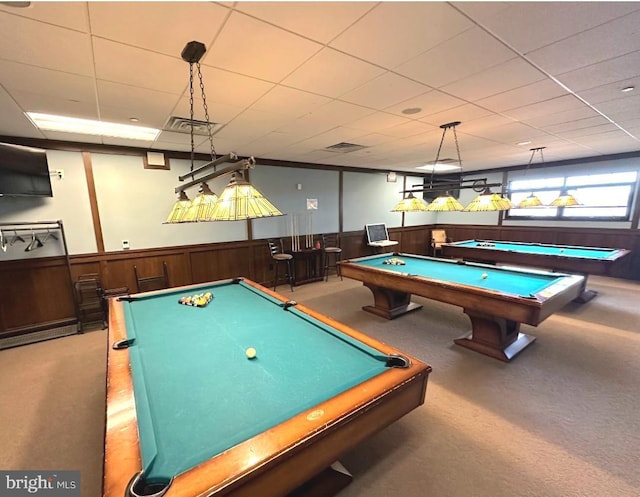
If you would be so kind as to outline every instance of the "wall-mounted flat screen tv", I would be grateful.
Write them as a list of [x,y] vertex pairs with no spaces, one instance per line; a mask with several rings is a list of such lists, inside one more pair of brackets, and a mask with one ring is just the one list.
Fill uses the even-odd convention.
[[49,197],[53,196],[47,158],[45,150],[36,148],[4,143],[0,143],[0,196],[40,196]]

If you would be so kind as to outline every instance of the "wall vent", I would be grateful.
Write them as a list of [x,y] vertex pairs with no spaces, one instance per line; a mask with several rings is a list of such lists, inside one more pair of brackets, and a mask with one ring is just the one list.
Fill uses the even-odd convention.
[[[171,131],[188,134],[191,134],[191,125],[193,122],[193,131],[195,135],[208,136],[207,122],[194,119],[193,121],[188,118],[175,116],[171,116],[167,121],[163,129],[167,131]],[[211,132],[213,134],[221,129],[222,125],[218,123],[210,122]]]

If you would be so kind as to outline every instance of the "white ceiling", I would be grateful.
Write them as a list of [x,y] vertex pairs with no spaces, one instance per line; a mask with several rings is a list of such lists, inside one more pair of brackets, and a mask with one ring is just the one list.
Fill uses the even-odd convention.
[[[38,131],[24,115],[27,110],[130,124],[133,117],[142,126],[164,128],[169,116],[189,117],[189,64],[180,58],[185,43],[196,39],[208,47],[201,63],[210,120],[222,125],[213,135],[216,152],[300,162],[407,171],[434,159],[442,136],[441,124],[462,121],[456,129],[465,172],[528,163],[532,148],[545,146],[544,159],[550,161],[640,151],[640,2],[35,2],[25,9],[0,4],[0,135],[142,147],[163,150],[190,151],[190,134],[162,131],[155,143]],[[342,141],[368,147],[340,154],[325,149]],[[448,132],[440,158],[456,158],[453,135]],[[195,119],[205,119],[199,86],[196,80]],[[211,147],[206,136],[197,136],[197,152],[209,153]],[[620,92],[626,86],[636,86],[636,91]],[[408,116],[403,109],[421,108]]]

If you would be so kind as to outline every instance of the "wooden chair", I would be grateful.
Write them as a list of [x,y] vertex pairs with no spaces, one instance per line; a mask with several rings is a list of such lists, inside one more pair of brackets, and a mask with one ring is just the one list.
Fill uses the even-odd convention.
[[338,234],[323,234],[322,237],[323,259],[323,264],[325,281],[328,281],[329,272],[331,269],[335,270],[337,275],[342,279],[342,276],[339,269],[338,263],[341,259],[341,255],[342,251]]
[[107,314],[103,302],[103,290],[99,275],[95,273],[86,274],[80,275],[74,284],[78,309],[78,330],[83,331],[88,328],[93,324],[99,324],[104,329],[107,325]]
[[293,268],[291,263],[293,258],[293,255],[285,253],[283,249],[282,239],[268,239],[267,242],[270,255],[275,264],[274,287],[274,291],[276,290],[278,282],[278,269],[280,265],[285,265],[286,269],[285,277],[287,278],[292,292],[293,292]]
[[432,256],[436,257],[442,250],[442,244],[446,243],[450,241],[446,234],[446,230],[440,229],[436,229],[431,231],[431,235],[430,252]]
[[169,280],[167,266],[166,262],[163,262],[163,274],[154,276],[144,277],[140,277],[138,273],[137,266],[134,265],[134,273],[136,281],[137,292],[143,292],[169,288]]

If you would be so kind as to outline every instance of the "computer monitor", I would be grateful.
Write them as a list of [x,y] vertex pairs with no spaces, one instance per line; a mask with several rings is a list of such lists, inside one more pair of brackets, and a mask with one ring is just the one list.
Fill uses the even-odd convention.
[[385,223],[377,223],[375,224],[369,224],[365,225],[365,229],[367,238],[369,244],[381,242],[388,240],[388,233]]

